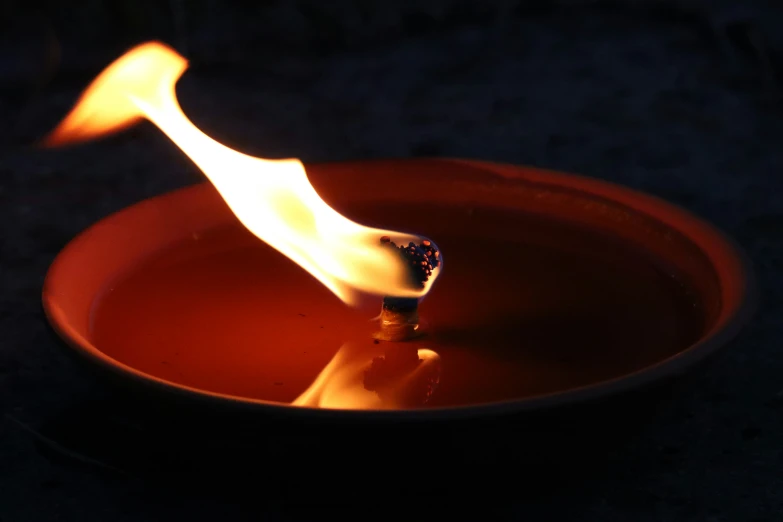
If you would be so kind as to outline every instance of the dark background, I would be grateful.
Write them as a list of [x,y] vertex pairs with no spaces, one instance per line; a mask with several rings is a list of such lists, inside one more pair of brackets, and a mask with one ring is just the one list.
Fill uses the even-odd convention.
[[[392,503],[427,502],[436,517],[459,519],[479,503],[476,519],[515,518],[530,520],[768,522],[783,520],[783,360],[780,343],[783,248],[783,9],[778,1],[589,1],[351,1],[279,0],[238,7],[222,1],[84,1],[78,2],[0,2],[0,322],[0,522],[124,520],[382,518]],[[524,496],[525,480],[538,480],[523,457],[465,443],[455,454],[448,475],[463,472],[466,489],[458,496],[432,488],[447,473],[421,463],[409,469],[410,493],[387,489],[367,498],[349,490],[316,500],[302,484],[335,483],[340,473],[361,474],[363,470],[297,468],[300,482],[282,482],[281,461],[257,468],[255,485],[238,496],[194,486],[151,481],[120,468],[145,450],[130,446],[142,438],[154,446],[156,434],[116,420],[115,397],[76,367],[48,332],[40,308],[40,290],[48,264],[69,239],[96,220],[141,199],[203,179],[200,173],[148,123],[109,139],[66,150],[40,151],[31,145],[63,116],[90,79],[127,47],[150,38],[165,40],[190,59],[192,66],[178,86],[184,109],[201,128],[237,149],[268,157],[293,156],[312,161],[383,157],[458,156],[527,164],[583,173],[655,193],[705,216],[736,238],[753,259],[762,292],[760,312],[740,340],[706,372],[693,377],[637,436],[610,448],[580,481],[548,487],[545,495]],[[480,487],[491,474],[509,477],[494,495]],[[489,462],[479,476],[460,460],[479,454]]]

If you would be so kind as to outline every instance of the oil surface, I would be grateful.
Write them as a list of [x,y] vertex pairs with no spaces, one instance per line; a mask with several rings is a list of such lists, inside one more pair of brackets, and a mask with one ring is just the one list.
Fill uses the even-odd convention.
[[[673,275],[664,272],[642,253],[599,234],[525,214],[486,209],[397,207],[354,207],[351,217],[365,224],[418,233],[434,238],[444,255],[444,271],[419,310],[428,327],[428,335],[415,343],[441,356],[440,385],[426,406],[462,405],[523,398],[570,389],[626,375],[679,353],[697,339],[703,325],[699,307]],[[91,332],[94,344],[110,356],[141,371],[178,384],[241,397],[290,402],[303,392],[346,341],[364,338],[379,308],[349,309],[300,268],[249,234],[237,223],[183,241],[138,267],[108,288],[94,307]],[[389,347],[366,344],[376,351]]]

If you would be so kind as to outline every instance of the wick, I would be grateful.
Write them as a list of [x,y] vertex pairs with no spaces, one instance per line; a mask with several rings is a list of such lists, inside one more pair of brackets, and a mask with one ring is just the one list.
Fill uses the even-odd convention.
[[414,298],[408,298],[388,297],[383,298],[383,303],[380,318],[380,331],[376,334],[376,338],[382,340],[396,342],[408,341],[420,337],[423,333],[420,328],[420,322],[418,312],[418,299]]
[[[376,335],[376,339],[398,342],[407,341],[421,336],[422,332],[418,314],[419,299],[390,296],[384,296],[380,320],[381,330]],[[440,257],[439,252],[430,240],[424,240],[418,245],[412,242],[407,245],[396,245],[389,236],[382,236],[379,241],[382,247],[395,249],[409,267],[412,283],[423,288],[435,269],[440,265]]]

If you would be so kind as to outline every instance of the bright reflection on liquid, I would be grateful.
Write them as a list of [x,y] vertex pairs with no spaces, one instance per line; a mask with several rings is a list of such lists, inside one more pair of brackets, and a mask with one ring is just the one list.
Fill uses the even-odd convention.
[[[420,407],[428,401],[440,379],[440,356],[430,349],[418,349],[403,345],[391,345],[384,358],[369,356],[366,347],[353,343],[347,343],[341,347],[331,361],[321,372],[308,389],[291,403],[297,406],[342,409],[364,409],[383,410]],[[413,363],[387,370],[387,364],[378,364],[394,358],[394,350],[407,350],[413,349],[418,357]],[[367,371],[380,366],[383,374],[382,385],[368,390]]]

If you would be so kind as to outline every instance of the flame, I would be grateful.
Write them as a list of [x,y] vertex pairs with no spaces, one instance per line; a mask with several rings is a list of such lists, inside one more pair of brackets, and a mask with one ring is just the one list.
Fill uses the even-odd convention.
[[427,349],[418,349],[418,356],[421,361],[416,368],[395,380],[391,389],[382,395],[365,389],[363,382],[364,371],[368,368],[371,361],[366,351],[351,343],[342,346],[326,367],[320,373],[307,390],[292,402],[293,406],[314,407],[332,409],[394,409],[420,406],[430,398],[421,393],[419,384],[426,379],[438,379],[440,370],[440,356],[434,351]]
[[406,263],[387,249],[378,247],[380,237],[387,235],[404,244],[410,241],[418,243],[424,238],[392,231],[365,227],[346,218],[327,205],[310,184],[303,164],[298,159],[268,160],[243,154],[217,142],[198,129],[183,112],[176,97],[175,85],[188,66],[187,60],[162,43],[150,42],[134,48],[107,67],[84,92],[74,108],[45,141],[46,145],[55,146],[84,141],[121,130],[145,118],[157,126],[199,167],[216,188],[241,223],[256,236],[301,266],[347,304],[355,304],[360,293],[417,298],[426,294],[437,276],[437,268],[423,288],[413,284]]

